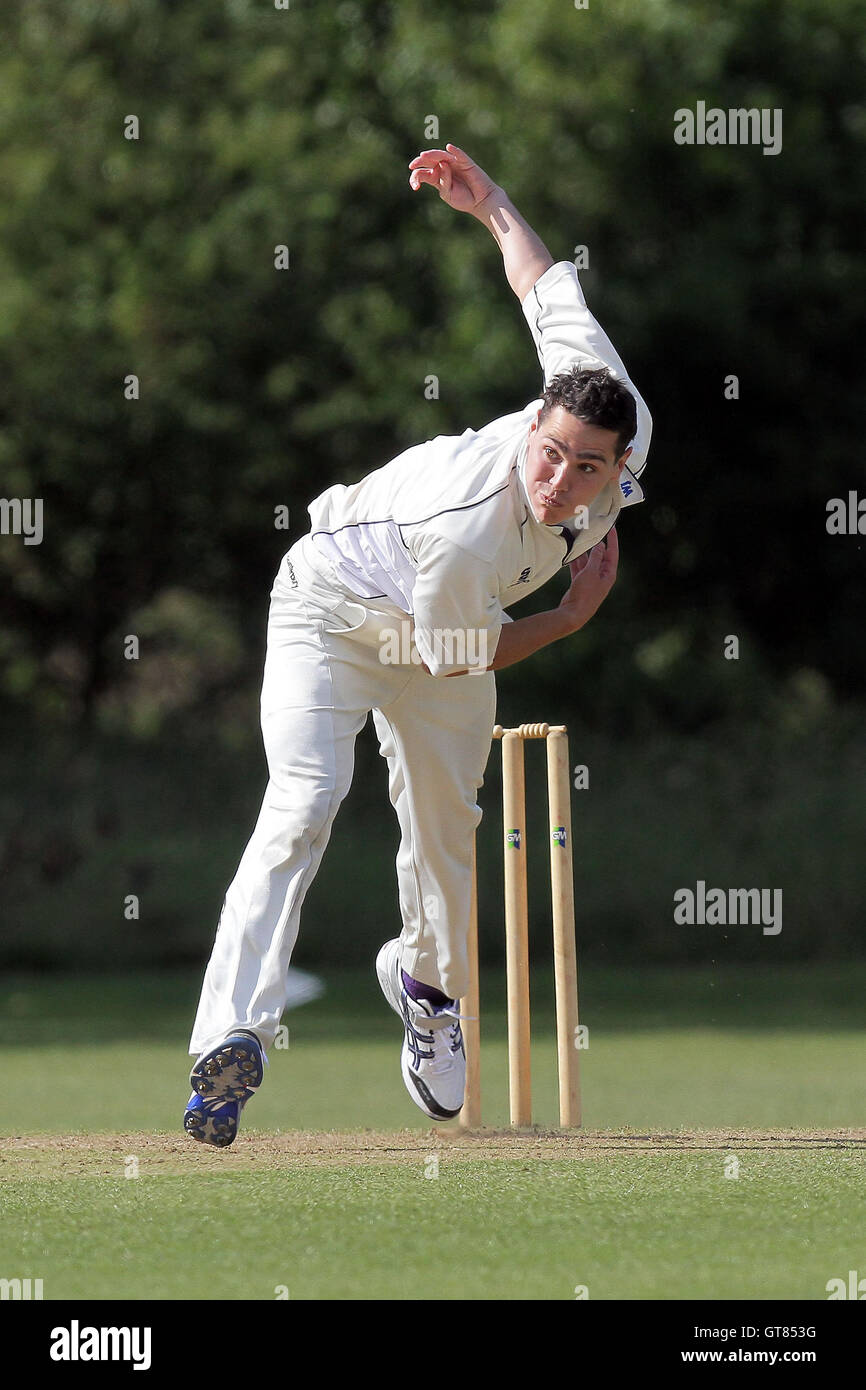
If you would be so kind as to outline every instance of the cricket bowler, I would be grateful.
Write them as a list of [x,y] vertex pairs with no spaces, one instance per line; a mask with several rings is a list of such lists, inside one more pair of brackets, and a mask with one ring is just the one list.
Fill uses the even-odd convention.
[[[607,337],[586,306],[573,262],[556,262],[501,188],[458,146],[420,152],[409,164],[411,191],[428,184],[453,209],[487,226],[501,251],[506,279],[520,303],[543,370],[543,394],[522,409],[457,436],[439,436],[409,448],[353,485],[333,485],[309,504],[311,528],[283,557],[271,594],[260,722],[269,776],[259,817],[224,902],[189,1044],[194,1061],[184,1127],[194,1139],[222,1148],[234,1142],[242,1109],[259,1087],[287,998],[287,976],[306,894],[320,866],[338,808],[351,785],[355,740],[371,710],[401,835],[396,867],[402,931],[380,949],[375,966],[383,995],[402,1023],[401,1072],[411,1100],[432,1120],[450,1120],[464,1104],[465,1062],[458,1005],[468,986],[467,952],[473,836],[482,815],[477,801],[495,726],[495,673],[581,631],[601,605],[617,578],[618,546],[615,524],[622,508],[639,502],[651,431],[651,415]],[[570,583],[562,599],[548,610],[512,621],[505,611],[568,567]]]

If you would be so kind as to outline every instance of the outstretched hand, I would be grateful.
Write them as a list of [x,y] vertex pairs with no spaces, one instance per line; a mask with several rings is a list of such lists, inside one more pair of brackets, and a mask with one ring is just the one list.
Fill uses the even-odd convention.
[[590,550],[570,563],[571,583],[559,606],[572,619],[574,631],[585,625],[601,605],[616,580],[619,554],[618,539],[614,525],[605,539],[599,542]]
[[443,149],[432,149],[423,151],[410,161],[410,186],[415,192],[425,183],[437,189],[441,198],[455,210],[472,214],[477,208],[498,185],[460,148],[450,143]]

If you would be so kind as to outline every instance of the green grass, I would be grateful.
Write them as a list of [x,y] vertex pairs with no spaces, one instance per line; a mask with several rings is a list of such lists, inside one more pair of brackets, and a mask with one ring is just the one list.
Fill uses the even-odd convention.
[[591,1299],[822,1299],[827,1279],[863,1265],[866,1203],[860,1154],[796,1153],[746,1155],[738,1181],[724,1178],[721,1154],[630,1155],[570,1161],[442,1162],[438,1180],[425,1179],[423,1165],[312,1168],[226,1176],[13,1181],[2,1186],[5,1262],[44,1280],[46,1298],[272,1298],[283,1284],[292,1299],[438,1298],[574,1299],[576,1285],[586,1285]]
[[[224,1154],[192,1146],[178,1130],[186,1090],[186,1043],[199,981],[187,974],[70,978],[8,977],[0,990],[0,1049],[5,1085],[0,1156],[4,1275],[44,1278],[46,1298],[272,1298],[283,1284],[292,1299],[426,1298],[573,1299],[576,1285],[587,1285],[591,1299],[824,1299],[827,1279],[866,1266],[862,1137],[837,1147],[806,1140],[797,1148],[731,1131],[858,1128],[864,1125],[866,967],[819,967],[767,971],[583,971],[582,1012],[591,1040],[582,1056],[585,1127],[612,1136],[608,1146],[528,1135],[484,1151],[452,1144],[411,1106],[398,1075],[399,1025],[383,1004],[369,972],[329,975],[327,996],[286,1016],[291,1046],[273,1053],[265,1084],[247,1111],[241,1141]],[[483,1009],[485,1122],[498,1127],[507,1121],[502,979],[486,979]],[[555,1062],[549,977],[533,978],[535,1120],[555,1124]],[[294,1130],[393,1132],[369,1152],[320,1150],[300,1156],[278,1146]],[[122,1169],[139,1135],[141,1176],[128,1181]],[[634,1140],[637,1132],[673,1133],[673,1141],[655,1149]],[[426,1157],[435,1148],[441,1157],[438,1178],[425,1177]],[[729,1153],[741,1163],[737,1179],[724,1176]],[[687,1133],[716,1130],[711,1143]],[[50,1135],[81,1136],[58,1145]],[[26,1146],[7,1136],[34,1136]]]
[[[818,966],[724,972],[696,969],[629,971],[586,969],[581,977],[581,1014],[589,1029],[589,1048],[581,1054],[584,1122],[588,1127],[715,1128],[722,1126],[856,1126],[866,1121],[862,1079],[866,1071],[866,968]],[[185,973],[131,977],[9,978],[0,991],[0,1050],[15,1049],[14,1065],[7,1066],[0,1134],[175,1129],[186,1096],[187,1044],[199,980]],[[371,972],[329,973],[326,997],[286,1015],[290,1047],[274,1051],[255,1109],[255,1124],[267,1129],[425,1128],[427,1122],[408,1099],[398,1073],[400,1025],[384,1005]],[[502,978],[486,980],[482,1003],[484,1120],[491,1126],[507,1124],[507,1081]],[[533,1118],[543,1126],[557,1123],[551,980],[541,972],[533,977]]]

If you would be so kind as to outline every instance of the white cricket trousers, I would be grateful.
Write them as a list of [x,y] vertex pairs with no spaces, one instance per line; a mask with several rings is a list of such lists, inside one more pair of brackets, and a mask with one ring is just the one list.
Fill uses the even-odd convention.
[[[467,938],[470,908],[472,840],[482,814],[476,799],[491,746],[495,712],[495,678],[491,672],[445,678],[430,676],[421,666],[385,664],[381,659],[383,630],[408,621],[405,615],[352,600],[330,582],[331,567],[305,536],[285,556],[272,591],[260,713],[269,777],[257,823],[226,895],[188,1049],[194,1056],[218,1044],[235,1026],[256,1030],[266,1050],[272,1045],[286,1001],[286,981],[304,899],[319,867],[338,807],[352,784],[355,739],[372,709],[381,752],[388,764],[390,797],[397,814],[401,838],[396,862],[401,919],[402,966],[410,975],[458,999],[468,988]],[[353,882],[345,881],[345,932],[352,931]],[[383,940],[396,933],[383,924]]]

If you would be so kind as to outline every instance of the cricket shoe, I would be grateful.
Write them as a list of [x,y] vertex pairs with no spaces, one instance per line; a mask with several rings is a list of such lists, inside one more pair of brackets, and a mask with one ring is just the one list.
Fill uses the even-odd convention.
[[400,941],[396,938],[384,944],[377,955],[376,968],[381,989],[389,1005],[402,1019],[405,1031],[401,1055],[401,1072],[410,1097],[430,1119],[447,1121],[458,1114],[464,1102],[466,1061],[459,1015],[456,1005],[436,1006],[430,1001],[412,999],[403,985],[400,961]]
[[195,1140],[218,1147],[227,1147],[235,1140],[242,1109],[261,1084],[263,1077],[264,1052],[257,1038],[247,1031],[235,1031],[216,1047],[203,1054],[192,1067],[190,1081],[193,1091],[184,1113],[184,1128]]

